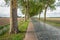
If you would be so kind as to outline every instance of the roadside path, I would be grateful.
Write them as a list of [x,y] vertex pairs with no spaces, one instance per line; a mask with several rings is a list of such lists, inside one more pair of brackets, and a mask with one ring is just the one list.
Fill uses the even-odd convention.
[[35,34],[34,28],[32,22],[30,22],[28,26],[27,32],[25,36],[24,40],[37,40],[37,38]]

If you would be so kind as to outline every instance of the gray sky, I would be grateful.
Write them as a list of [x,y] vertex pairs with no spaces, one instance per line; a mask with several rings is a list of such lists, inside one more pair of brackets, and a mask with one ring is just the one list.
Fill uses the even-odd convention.
[[[0,13],[0,17],[9,17],[10,15],[10,7],[2,7],[0,6]],[[56,7],[56,10],[53,11],[49,10],[47,12],[47,17],[60,17],[60,7]],[[18,8],[18,16],[25,16],[23,15],[22,14],[22,13]],[[0,0],[0,5],[2,4],[5,4],[4,0]],[[43,17],[44,16],[42,12],[41,17]],[[58,0],[55,1],[58,2]]]

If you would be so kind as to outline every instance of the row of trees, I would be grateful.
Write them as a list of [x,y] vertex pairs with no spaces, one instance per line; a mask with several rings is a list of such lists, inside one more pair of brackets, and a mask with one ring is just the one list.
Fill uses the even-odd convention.
[[5,0],[6,4],[9,4],[10,2],[10,29],[9,33],[11,34],[12,33],[18,33],[20,31],[18,31],[17,18],[17,8],[18,8],[22,9],[22,13],[25,14],[25,21],[31,17],[32,17],[39,14],[39,19],[40,17],[41,11],[42,13],[44,9],[45,10],[44,15],[44,19],[46,22],[46,13],[48,8],[52,9],[56,9],[55,8],[54,4],[55,0]]

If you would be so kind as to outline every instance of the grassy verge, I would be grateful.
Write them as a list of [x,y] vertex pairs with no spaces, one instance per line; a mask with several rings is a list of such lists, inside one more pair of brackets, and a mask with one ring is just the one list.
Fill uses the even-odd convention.
[[0,36],[4,35],[9,29],[9,23],[8,25],[0,26]]
[[[46,20],[46,24],[47,23],[56,27],[60,28],[60,22],[56,20]],[[41,19],[40,21],[44,21],[43,22],[45,21]]]
[[[8,33],[4,34],[6,35],[0,36],[0,40],[24,40],[22,39],[26,36],[25,35],[28,25],[29,22],[27,22],[29,21],[25,22],[22,21],[18,23],[18,27],[21,32],[17,34],[13,34],[9,35]],[[25,31],[25,32],[24,33],[24,31]]]
[[60,27],[60,23],[53,22],[47,21],[45,22],[47,23],[57,27]]

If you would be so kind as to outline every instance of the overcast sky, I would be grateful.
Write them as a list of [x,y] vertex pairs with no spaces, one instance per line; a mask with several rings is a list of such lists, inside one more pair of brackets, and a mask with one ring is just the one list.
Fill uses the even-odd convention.
[[[10,7],[2,7],[0,6],[0,17],[9,17],[10,15]],[[47,12],[47,17],[60,17],[60,7],[56,7],[56,10],[53,11],[49,10]],[[18,16],[25,16],[23,15],[22,14],[22,13],[18,8]],[[2,4],[2,6],[5,4],[4,0],[0,0],[0,5]],[[42,12],[41,17],[43,17],[44,16]],[[55,1],[58,2],[58,0]]]

